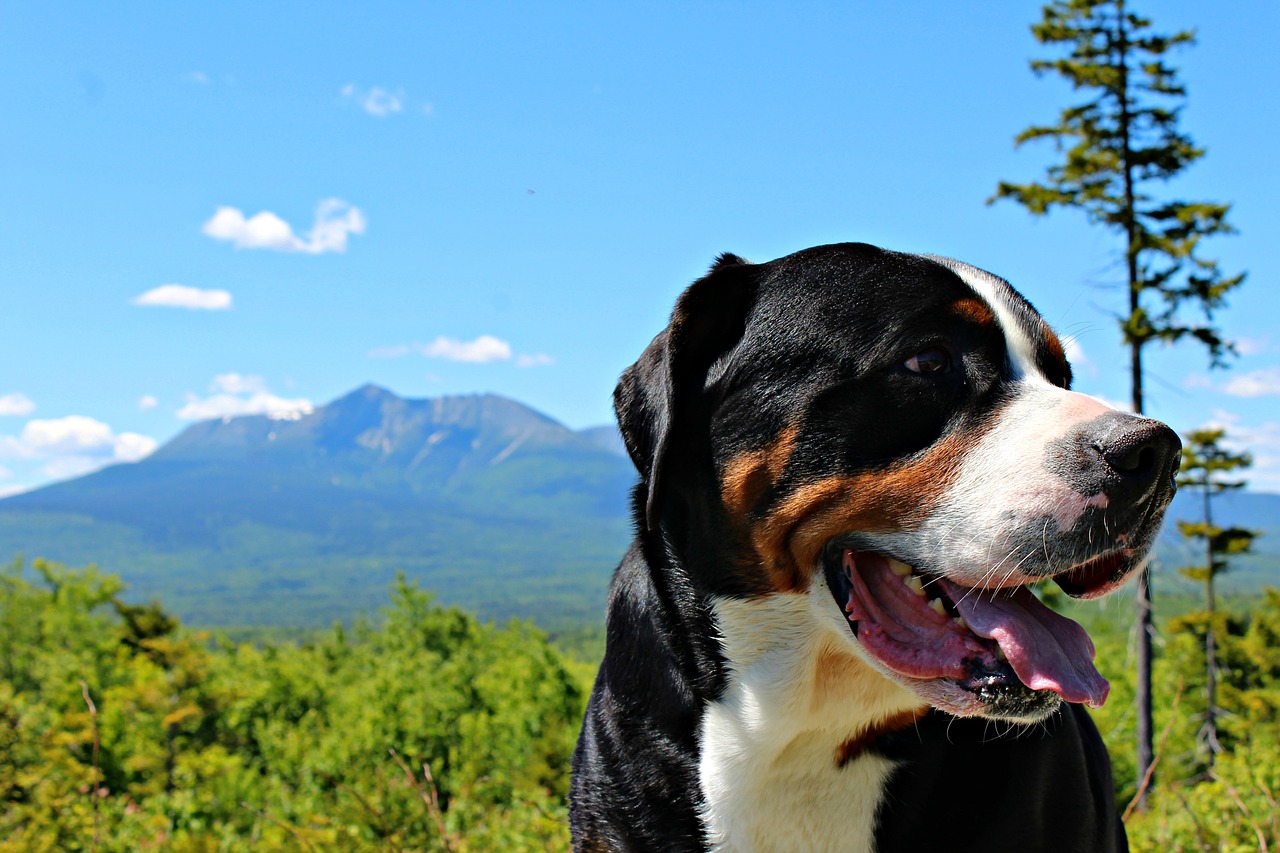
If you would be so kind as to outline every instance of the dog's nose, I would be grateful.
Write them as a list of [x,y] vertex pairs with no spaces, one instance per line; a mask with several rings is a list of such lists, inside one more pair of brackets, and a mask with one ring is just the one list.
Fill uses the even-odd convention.
[[1174,431],[1161,422],[1117,412],[1106,417],[1102,423],[1094,423],[1089,445],[1104,471],[1103,490],[1111,499],[1131,504],[1140,504],[1155,496],[1164,496],[1165,501],[1172,497],[1180,461],[1181,441]]

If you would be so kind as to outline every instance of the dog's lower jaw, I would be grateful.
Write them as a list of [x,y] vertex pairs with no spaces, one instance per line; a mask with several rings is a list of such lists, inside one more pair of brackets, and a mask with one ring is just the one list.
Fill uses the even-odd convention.
[[706,705],[700,726],[702,817],[711,849],[727,851],[781,849],[830,850],[872,850],[879,802],[893,764],[874,751],[861,748],[887,723],[906,725],[927,707],[914,693],[881,675],[851,651],[839,631],[847,632],[824,584],[815,582],[806,593],[777,593],[755,599],[713,599],[726,660],[731,661],[727,689],[720,699]]

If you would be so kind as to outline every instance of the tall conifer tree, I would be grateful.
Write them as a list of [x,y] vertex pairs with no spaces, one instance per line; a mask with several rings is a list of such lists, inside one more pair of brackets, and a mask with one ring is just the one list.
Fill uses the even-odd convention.
[[[1167,35],[1152,33],[1150,21],[1128,10],[1125,0],[1058,0],[1043,7],[1041,21],[1031,27],[1039,43],[1064,51],[1057,58],[1032,60],[1031,67],[1036,74],[1054,73],[1068,80],[1086,99],[1062,110],[1055,124],[1030,126],[1015,138],[1016,145],[1035,140],[1053,140],[1062,159],[1047,168],[1045,181],[1020,184],[1001,182],[990,202],[1010,198],[1040,216],[1059,206],[1082,210],[1091,222],[1112,230],[1122,239],[1128,305],[1117,317],[1123,340],[1128,349],[1132,409],[1139,414],[1145,409],[1143,361],[1145,346],[1154,341],[1173,343],[1189,336],[1206,346],[1211,366],[1221,366],[1231,347],[1213,324],[1213,312],[1224,304],[1225,295],[1243,281],[1244,275],[1227,276],[1199,251],[1204,237],[1231,232],[1226,204],[1163,198],[1156,191],[1205,154],[1178,126],[1187,91],[1165,57],[1174,48],[1194,42],[1190,30]],[[1151,683],[1152,631],[1150,580],[1146,570],[1138,580],[1137,766],[1142,797],[1152,781],[1153,755]]]
[[1252,459],[1248,453],[1235,454],[1220,445],[1226,431],[1220,429],[1199,429],[1186,436],[1178,482],[1180,487],[1197,489],[1201,498],[1201,521],[1178,520],[1177,525],[1185,538],[1203,540],[1204,564],[1181,569],[1182,573],[1205,584],[1206,604],[1205,637],[1206,677],[1206,707],[1205,720],[1199,740],[1206,748],[1208,769],[1212,771],[1215,755],[1222,750],[1217,735],[1217,677],[1215,631],[1216,610],[1214,580],[1228,569],[1228,556],[1247,552],[1258,532],[1235,526],[1224,528],[1213,523],[1211,498],[1220,492],[1242,488],[1246,481],[1225,479],[1226,474],[1252,465]]

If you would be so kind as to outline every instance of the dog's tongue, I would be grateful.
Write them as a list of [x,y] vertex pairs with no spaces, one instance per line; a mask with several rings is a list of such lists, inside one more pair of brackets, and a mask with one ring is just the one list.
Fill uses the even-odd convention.
[[1109,692],[1109,684],[1093,664],[1095,649],[1085,630],[1077,623],[1056,613],[1042,603],[1024,586],[1010,592],[967,589],[942,580],[946,592],[974,633],[996,641],[1021,681],[1033,690],[1048,689],[1056,692],[1069,702],[1082,703],[1095,708],[1103,706]]

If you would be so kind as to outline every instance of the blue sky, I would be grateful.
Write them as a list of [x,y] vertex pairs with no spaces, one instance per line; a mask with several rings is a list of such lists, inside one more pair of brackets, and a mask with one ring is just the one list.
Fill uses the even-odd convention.
[[[1035,221],[1014,204],[983,205],[998,181],[1036,179],[1054,155],[1049,146],[1014,149],[1011,138],[1029,123],[1050,121],[1074,96],[1060,81],[1031,75],[1026,61],[1043,53],[1029,33],[1038,3],[991,2],[115,4],[0,3],[0,222],[0,329],[0,494],[145,455],[199,417],[307,409],[371,380],[412,397],[487,391],[513,396],[576,428],[608,422],[613,382],[664,323],[675,296],[723,250],[764,261],[814,244],[850,240],[957,257],[1010,279],[1074,345],[1079,389],[1119,402],[1128,398],[1114,315],[1123,300],[1116,238],[1066,211]],[[1200,44],[1175,56],[1192,96],[1182,124],[1209,155],[1166,190],[1171,197],[1231,201],[1238,235],[1208,245],[1227,271],[1247,270],[1250,278],[1218,320],[1243,353],[1228,371],[1208,372],[1203,354],[1188,345],[1152,357],[1148,411],[1182,431],[1210,422],[1225,424],[1255,452],[1254,487],[1280,492],[1280,355],[1275,147],[1280,3],[1144,2],[1160,30],[1196,26]]]

